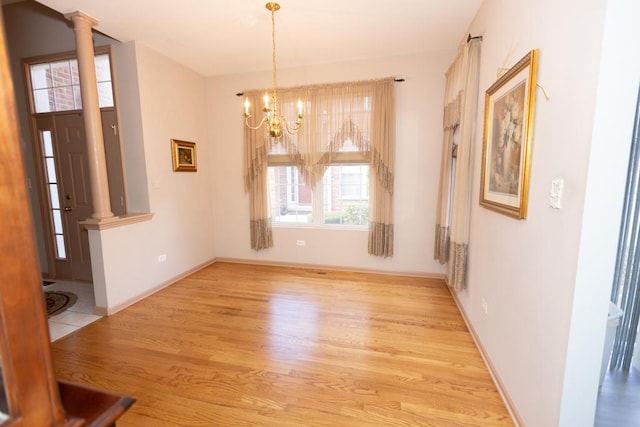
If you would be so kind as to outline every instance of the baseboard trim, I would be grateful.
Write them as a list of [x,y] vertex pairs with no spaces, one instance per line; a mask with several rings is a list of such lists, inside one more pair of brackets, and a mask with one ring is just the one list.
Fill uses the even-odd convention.
[[457,297],[457,294],[449,288],[448,288],[460,313],[466,325],[470,332],[472,337],[489,372],[495,384],[516,427],[524,427],[525,425],[516,408],[497,372],[487,352],[479,339],[475,330],[469,320],[466,313],[463,308]]
[[322,270],[377,274],[416,277],[431,279],[437,279],[444,280],[444,274],[438,273],[430,273],[410,271],[391,271],[374,269],[356,268],[341,266],[319,264],[297,263],[273,261],[268,261],[248,259],[218,257],[212,262],[222,262],[227,263],[257,265],[280,267],[300,268]]
[[93,312],[97,315],[104,316],[110,316],[136,303],[153,294],[198,271],[216,262],[215,259],[211,259],[188,270],[179,275],[161,283],[141,294],[124,302],[111,307],[96,306]]
[[94,313],[101,316],[110,316],[132,305],[157,292],[194,273],[199,270],[217,262],[221,262],[239,264],[247,264],[297,268],[318,269],[325,270],[368,273],[390,275],[395,275],[444,280],[444,274],[406,271],[390,271],[371,269],[356,269],[347,267],[313,264],[255,260],[235,258],[218,257],[209,260],[188,270],[181,274],[159,284],[139,295],[124,302],[111,307],[95,306]]

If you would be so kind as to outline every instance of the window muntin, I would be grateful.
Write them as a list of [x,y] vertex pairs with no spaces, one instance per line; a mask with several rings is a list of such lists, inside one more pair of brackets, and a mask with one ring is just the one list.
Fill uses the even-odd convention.
[[[41,113],[76,110],[82,109],[79,75],[77,59],[68,59],[43,63],[33,64],[29,66],[31,81],[34,109],[36,113]],[[97,85],[100,108],[114,107],[113,91],[111,75],[109,53],[95,55],[95,62]]]

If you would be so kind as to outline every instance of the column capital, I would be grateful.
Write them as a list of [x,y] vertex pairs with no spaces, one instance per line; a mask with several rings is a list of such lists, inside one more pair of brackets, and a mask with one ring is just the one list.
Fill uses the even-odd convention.
[[81,11],[78,11],[65,14],[64,15],[65,18],[72,21],[76,27],[80,23],[88,24],[91,28],[99,23],[99,20]]

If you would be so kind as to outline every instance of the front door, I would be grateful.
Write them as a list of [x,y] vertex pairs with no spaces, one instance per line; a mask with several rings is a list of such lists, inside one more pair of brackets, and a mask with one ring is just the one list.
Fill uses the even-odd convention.
[[49,218],[50,230],[48,242],[49,252],[54,256],[48,256],[54,267],[49,269],[55,279],[92,281],[91,264],[87,232],[79,223],[90,217],[93,211],[84,127],[82,113],[77,112],[53,113],[35,116],[45,168],[45,178],[48,196],[48,207],[45,217]]

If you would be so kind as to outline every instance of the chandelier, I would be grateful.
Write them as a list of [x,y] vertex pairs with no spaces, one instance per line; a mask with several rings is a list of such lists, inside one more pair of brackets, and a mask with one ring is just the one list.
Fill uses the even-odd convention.
[[264,116],[258,125],[254,127],[249,124],[249,120],[252,116],[249,112],[250,104],[248,98],[245,98],[244,108],[245,123],[248,128],[255,130],[260,128],[266,123],[269,128],[269,134],[275,138],[282,136],[283,127],[288,133],[293,134],[297,133],[301,126],[303,115],[301,99],[297,103],[297,116],[293,127],[286,118],[281,115],[280,106],[278,102],[277,89],[276,49],[275,42],[275,12],[280,9],[280,5],[275,2],[269,2],[264,6],[271,12],[272,30],[272,53],[273,67],[272,90],[271,96],[266,92],[264,98],[264,108],[262,109]]

